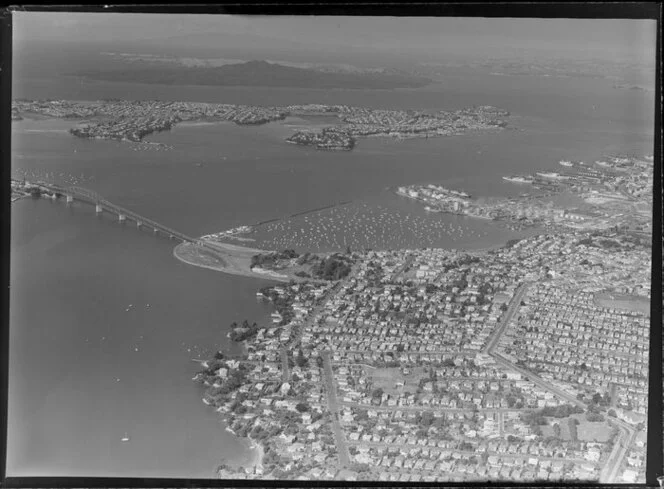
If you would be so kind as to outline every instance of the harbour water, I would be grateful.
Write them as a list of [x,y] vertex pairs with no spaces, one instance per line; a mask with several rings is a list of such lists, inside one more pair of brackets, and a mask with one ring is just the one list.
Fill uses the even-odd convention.
[[[32,98],[92,99],[109,97],[154,98],[271,105],[313,102],[400,108],[454,108],[475,104],[490,104],[511,110],[517,130],[422,140],[362,140],[353,152],[320,152],[282,142],[292,131],[291,121],[244,128],[232,124],[182,125],[147,138],[166,147],[78,139],[65,132],[72,122],[48,120],[14,122],[12,128],[12,176],[78,185],[97,191],[110,200],[194,237],[344,202],[352,203],[261,228],[263,242],[331,250],[344,243],[370,247],[390,236],[396,246],[411,246],[426,237],[428,246],[479,248],[504,241],[512,235],[488,222],[426,213],[417,203],[395,196],[387,188],[433,181],[480,196],[517,195],[525,188],[502,181],[501,175],[555,168],[560,159],[592,161],[610,152],[652,154],[652,114],[644,112],[653,94],[612,89],[610,80],[540,79],[532,77],[486,77],[419,90],[360,92],[354,91],[182,88],[97,83],[84,86],[27,80],[14,95]],[[171,256],[174,243],[96,213],[90,206],[28,199],[12,204],[8,476],[64,476],[211,477],[221,459],[243,461],[250,455],[245,445],[226,432],[216,413],[202,403],[200,387],[190,381],[198,366],[192,361],[227,347],[226,329],[233,320],[267,321],[269,308],[255,299],[255,290],[266,282],[188,266]],[[331,230],[328,239],[311,239],[324,225]],[[131,441],[120,441],[126,431]]]

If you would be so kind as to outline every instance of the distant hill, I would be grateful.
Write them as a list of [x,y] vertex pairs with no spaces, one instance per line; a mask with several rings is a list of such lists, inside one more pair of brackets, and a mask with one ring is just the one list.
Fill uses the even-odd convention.
[[429,78],[413,76],[400,73],[372,73],[326,72],[318,70],[294,67],[261,61],[250,61],[245,63],[231,64],[215,67],[149,66],[139,68],[134,66],[129,69],[82,71],[70,74],[90,79],[117,82],[125,82],[154,84],[177,85],[233,86],[313,88],[328,89],[334,88],[361,89],[415,88],[425,86],[432,82]]

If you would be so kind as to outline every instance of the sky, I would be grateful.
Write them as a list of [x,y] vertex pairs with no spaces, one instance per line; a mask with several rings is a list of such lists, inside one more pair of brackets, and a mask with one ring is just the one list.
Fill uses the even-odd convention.
[[14,40],[18,42],[28,39],[52,42],[69,41],[85,43],[93,40],[105,42],[134,42],[179,37],[183,40],[197,38],[200,43],[214,44],[216,37],[241,42],[263,43],[267,46],[296,44],[314,50],[362,49],[405,54],[423,54],[452,53],[494,56],[523,51],[548,53],[554,55],[608,59],[623,58],[639,60],[654,57],[656,25],[652,20],[596,19],[541,19],[433,17],[257,16],[90,13],[16,12],[14,18]]

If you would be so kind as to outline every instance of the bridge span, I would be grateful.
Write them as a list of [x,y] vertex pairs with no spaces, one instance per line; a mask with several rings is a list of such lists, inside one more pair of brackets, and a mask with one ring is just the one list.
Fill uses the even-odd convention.
[[71,203],[76,200],[92,204],[94,204],[97,213],[108,212],[117,215],[118,221],[123,222],[127,220],[131,220],[135,222],[138,228],[143,227],[151,228],[155,234],[160,232],[172,239],[177,239],[183,242],[193,243],[217,252],[223,251],[212,243],[196,238],[191,237],[187,235],[141,215],[135,212],[115,204],[105,199],[96,192],[80,187],[64,187],[53,184],[42,184],[41,186],[51,191],[65,196],[67,203]]
[[251,266],[253,256],[260,253],[267,253],[268,251],[230,244],[221,242],[217,243],[192,237],[109,201],[94,191],[80,187],[64,187],[59,185],[42,182],[38,182],[38,187],[56,197],[65,197],[68,204],[76,200],[94,205],[97,213],[107,212],[116,215],[120,223],[130,219],[135,222],[138,228],[144,227],[151,228],[155,234],[161,233],[172,239],[182,241],[173,251],[175,257],[186,263],[231,274],[284,282],[301,279],[293,274],[283,274],[262,270],[253,270]]

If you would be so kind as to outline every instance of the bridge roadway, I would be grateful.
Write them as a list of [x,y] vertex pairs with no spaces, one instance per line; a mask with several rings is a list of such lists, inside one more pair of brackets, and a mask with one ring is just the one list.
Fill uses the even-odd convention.
[[63,187],[53,184],[41,184],[41,186],[51,191],[67,196],[68,200],[75,199],[96,205],[98,209],[105,210],[136,222],[139,227],[143,225],[152,228],[155,232],[160,231],[170,237],[178,239],[182,241],[196,244],[216,252],[223,252],[225,251],[206,241],[191,237],[132,211],[112,203],[93,191],[79,187]]

